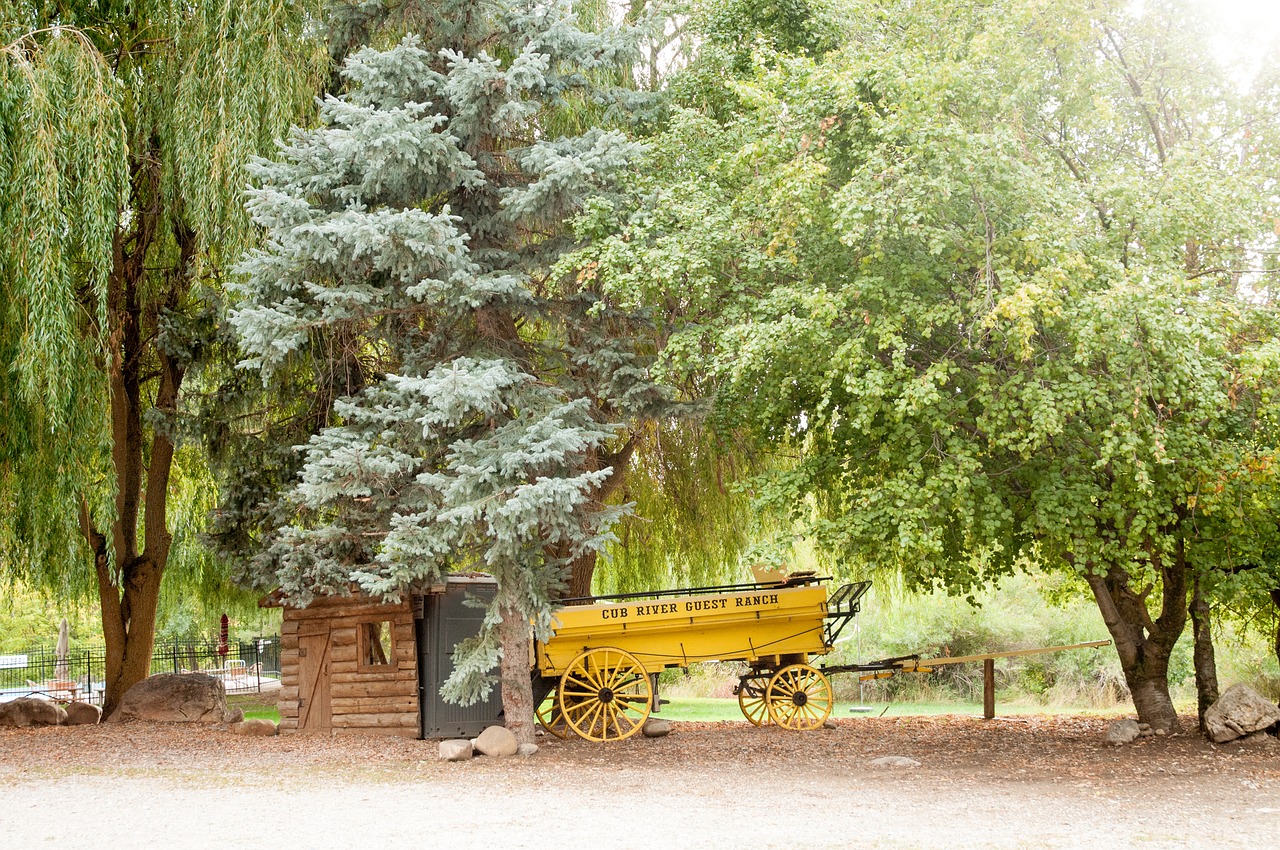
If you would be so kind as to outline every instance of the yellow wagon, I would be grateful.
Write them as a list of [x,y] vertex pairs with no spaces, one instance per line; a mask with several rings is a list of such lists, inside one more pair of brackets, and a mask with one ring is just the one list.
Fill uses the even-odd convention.
[[821,727],[832,711],[833,699],[829,679],[809,661],[830,651],[840,631],[856,613],[870,582],[847,584],[828,595],[828,578],[796,575],[774,582],[599,597],[560,610],[552,636],[535,644],[534,678],[540,723],[560,738],[573,734],[593,741],[620,740],[638,732],[658,703],[657,683],[660,670],[706,661],[742,661],[750,666],[736,688],[743,715],[756,726],[771,722],[786,729],[807,730]]

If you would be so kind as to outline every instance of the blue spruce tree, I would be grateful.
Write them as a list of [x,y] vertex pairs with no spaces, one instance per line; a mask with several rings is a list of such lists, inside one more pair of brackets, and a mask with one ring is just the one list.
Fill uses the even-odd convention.
[[392,600],[458,570],[479,569],[495,575],[499,588],[480,635],[459,645],[445,697],[465,704],[488,691],[499,666],[508,726],[523,740],[532,740],[532,703],[528,662],[530,627],[546,630],[569,564],[611,541],[610,527],[627,508],[608,505],[607,496],[629,454],[624,423],[664,410],[667,394],[649,378],[642,323],[599,298],[589,270],[566,279],[551,274],[555,259],[573,244],[565,221],[591,199],[602,199],[641,151],[623,132],[596,127],[565,136],[566,116],[626,114],[636,93],[603,84],[633,57],[634,41],[624,29],[588,33],[578,26],[568,2],[461,1],[436,3],[429,23],[388,50],[360,49],[344,61],[345,95],[324,100],[319,129],[294,131],[273,161],[255,161],[248,207],[266,239],[241,265],[232,319],[243,355],[240,368],[260,372],[265,386],[297,387],[301,368],[326,400],[321,425],[301,450],[301,471],[264,515],[287,518],[264,535],[253,569],[303,603],[316,595],[346,593],[351,585]]

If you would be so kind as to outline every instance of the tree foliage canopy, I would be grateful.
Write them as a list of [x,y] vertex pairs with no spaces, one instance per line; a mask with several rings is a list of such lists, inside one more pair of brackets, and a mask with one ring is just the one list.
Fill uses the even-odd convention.
[[[1275,80],[1242,97],[1213,66],[1183,5],[1012,0],[987,4],[866,2],[851,5],[848,42],[823,58],[756,50],[753,76],[729,83],[727,112],[699,102],[704,86],[690,87],[697,110],[676,111],[669,137],[666,186],[636,212],[600,217],[596,258],[605,287],[675,302],[690,322],[667,349],[675,367],[709,368],[717,387],[717,420],[797,458],[793,466],[760,482],[761,500],[806,524],[825,550],[867,565],[890,563],[916,582],[962,591],[1007,573],[1028,559],[1070,566],[1088,575],[1130,670],[1154,675],[1185,622],[1187,589],[1200,573],[1248,564],[1274,541],[1273,413],[1276,339],[1269,294],[1274,265]],[[696,69],[695,79],[716,79],[715,67]]]
[[302,37],[306,7],[271,3],[204,4],[189,8],[166,3],[49,3],[8,1],[0,15],[0,173],[5,189],[0,208],[8,238],[0,248],[0,262],[10,294],[0,318],[0,342],[12,367],[0,375],[0,396],[7,412],[2,444],[7,551],[22,551],[23,568],[63,573],[70,567],[80,534],[74,505],[84,496],[98,525],[110,526],[115,509],[107,368],[119,324],[109,302],[111,276],[141,247],[137,262],[153,269],[138,295],[151,340],[159,336],[189,362],[191,342],[173,313],[201,305],[186,294],[193,283],[179,267],[174,229],[197,233],[204,268],[244,246],[248,224],[239,198],[248,159],[271,144],[306,103],[315,73],[315,44]]
[[179,448],[179,403],[187,373],[201,356],[210,322],[210,294],[225,257],[238,255],[250,233],[240,199],[248,157],[264,150],[307,107],[325,54],[307,32],[314,25],[306,3],[34,2],[7,0],[0,10],[0,220],[9,236],[0,247],[0,266],[9,296],[0,310],[0,349],[8,366],[0,376],[6,426],[0,430],[0,569],[61,590],[94,588],[101,599],[108,649],[108,708],[147,668],[160,582],[172,555],[180,573],[198,581],[210,575],[212,560],[194,538],[205,516],[208,476],[201,453]]
[[638,94],[607,83],[610,69],[633,58],[636,38],[628,29],[582,30],[567,3],[455,2],[435,8],[427,25],[388,49],[353,52],[342,73],[349,90],[323,103],[320,129],[294,131],[276,161],[256,160],[249,207],[267,240],[242,263],[233,318],[245,356],[242,368],[259,372],[268,384],[307,371],[335,401],[305,449],[299,479],[282,492],[284,523],[266,531],[255,572],[303,603],[316,594],[343,594],[353,582],[366,592],[390,598],[437,583],[446,572],[479,568],[495,576],[499,591],[480,636],[462,646],[446,694],[471,700],[489,686],[485,674],[500,658],[499,624],[512,619],[517,632],[531,619],[543,631],[572,559],[604,546],[623,508],[605,503],[610,480],[631,451],[620,432],[621,423],[666,409],[666,394],[648,375],[642,318],[619,311],[599,293],[591,275],[552,275],[554,259],[573,242],[563,222],[591,197],[604,197],[641,150],[619,130],[598,127],[557,135],[557,112],[584,98],[624,118]]

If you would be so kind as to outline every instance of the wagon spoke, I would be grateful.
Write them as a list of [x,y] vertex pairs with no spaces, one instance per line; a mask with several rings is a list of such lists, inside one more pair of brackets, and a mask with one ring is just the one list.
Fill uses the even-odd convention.
[[601,669],[597,660],[589,658],[589,663],[583,666],[584,672],[590,684],[597,689],[605,686],[603,676],[605,672]]
[[594,732],[598,727],[602,734],[606,732],[607,726],[607,718],[609,706],[603,703],[597,703],[591,715],[589,716],[588,729]]
[[579,703],[570,705],[565,708],[564,711],[566,718],[572,718],[581,714],[589,709],[592,704],[586,701]]
[[611,712],[610,716],[617,738],[620,739],[625,736],[619,724],[619,718],[620,712],[616,711],[611,705]]
[[556,694],[553,693],[546,697],[535,712],[538,721],[543,728],[556,737],[563,739],[568,737],[569,729],[561,703]]
[[633,673],[626,678],[619,677],[610,687],[616,690],[627,688],[636,685],[644,676]]

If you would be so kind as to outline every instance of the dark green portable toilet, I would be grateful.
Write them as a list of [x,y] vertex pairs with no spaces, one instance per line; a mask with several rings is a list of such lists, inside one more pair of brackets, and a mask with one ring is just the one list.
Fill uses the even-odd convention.
[[[416,621],[418,654],[421,730],[421,738],[473,738],[490,725],[504,725],[500,687],[495,685],[488,698],[468,706],[460,706],[446,702],[440,696],[440,687],[453,671],[453,648],[459,641],[477,634],[481,626],[487,605],[496,594],[496,582],[492,577],[481,574],[450,575],[442,591],[423,596],[422,615]],[[468,598],[484,604],[480,606],[466,604]]]

